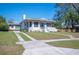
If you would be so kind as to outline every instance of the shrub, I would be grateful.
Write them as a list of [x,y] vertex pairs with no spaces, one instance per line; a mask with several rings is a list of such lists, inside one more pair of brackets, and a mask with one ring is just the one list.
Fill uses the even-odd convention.
[[0,16],[0,31],[8,31],[9,29],[9,27],[5,19],[5,18]]

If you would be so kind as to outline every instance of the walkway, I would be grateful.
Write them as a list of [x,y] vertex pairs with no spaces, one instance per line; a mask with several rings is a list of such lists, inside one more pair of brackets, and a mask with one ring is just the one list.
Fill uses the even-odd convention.
[[14,31],[14,32],[19,40],[21,42],[25,42],[23,38],[19,35],[19,31]]
[[[17,31],[15,31],[15,33],[18,38],[20,42],[19,44],[22,44],[25,49],[23,53],[23,55],[79,55],[79,49],[73,49],[67,48],[63,48],[51,46],[42,41],[35,40],[35,39],[26,34],[25,35],[29,37],[29,38],[33,40],[31,41],[27,41],[27,42],[23,40],[23,38],[19,35]],[[23,33],[22,31],[21,33]]]
[[40,41],[46,42],[50,42],[59,41],[63,41],[74,40],[79,40],[79,38],[76,38],[72,39],[54,39],[46,40],[42,40]]

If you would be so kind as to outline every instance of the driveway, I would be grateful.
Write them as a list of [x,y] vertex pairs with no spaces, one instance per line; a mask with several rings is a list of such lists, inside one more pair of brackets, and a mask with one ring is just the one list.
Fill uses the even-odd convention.
[[23,45],[25,48],[26,49],[23,54],[26,55],[79,55],[79,49],[75,49],[67,48],[63,48],[52,46],[49,45],[44,42],[40,41],[29,41],[23,44]]
[[49,45],[46,43],[42,41],[37,40],[24,33],[23,34],[27,36],[27,37],[31,39],[31,41],[25,41],[18,33],[20,32],[15,31],[15,33],[18,38],[20,42],[18,43],[22,44],[25,49],[23,53],[23,55],[79,55],[79,49],[77,49],[65,48],[57,47]]

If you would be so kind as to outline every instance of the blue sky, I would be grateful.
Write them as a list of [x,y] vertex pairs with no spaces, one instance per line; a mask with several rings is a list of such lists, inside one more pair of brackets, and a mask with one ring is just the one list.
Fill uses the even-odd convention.
[[55,13],[55,8],[56,10],[55,5],[56,4],[50,3],[40,3],[42,4],[38,3],[15,3],[17,4],[13,3],[3,3],[5,4],[1,3],[3,4],[0,3],[0,15],[4,16],[7,20],[14,19],[18,24],[21,20],[22,22],[22,15],[25,14],[26,14],[26,18],[43,18],[52,19]]

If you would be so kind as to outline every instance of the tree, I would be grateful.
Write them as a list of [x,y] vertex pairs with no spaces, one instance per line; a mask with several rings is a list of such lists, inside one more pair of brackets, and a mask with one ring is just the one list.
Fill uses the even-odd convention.
[[55,15],[54,18],[55,22],[53,24],[54,27],[58,28],[62,28],[62,24],[60,23],[62,23],[61,16],[62,18],[62,13],[61,15],[62,11],[58,10],[57,10]]
[[79,3],[73,3],[71,4],[78,14],[79,14]]
[[[59,15],[55,16],[57,20],[58,18],[60,22],[61,20],[61,24],[64,23],[65,28],[70,28],[72,30],[70,31],[74,31],[72,29],[76,28],[74,26],[74,25],[79,23],[79,12],[78,14],[79,9],[74,5],[76,4],[61,4],[63,5],[59,4],[55,5],[58,6],[59,9],[56,9],[61,13]],[[79,4],[76,5],[79,6]],[[55,13],[58,14],[58,12]],[[74,6],[75,6],[75,7],[74,8]],[[65,7],[65,8],[64,9],[64,7]]]
[[6,19],[2,16],[0,16],[0,31],[8,31],[9,27],[6,21]]

